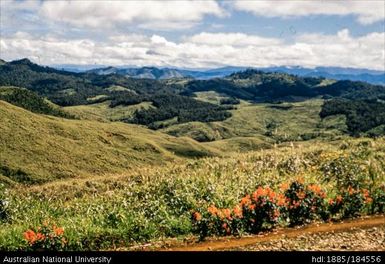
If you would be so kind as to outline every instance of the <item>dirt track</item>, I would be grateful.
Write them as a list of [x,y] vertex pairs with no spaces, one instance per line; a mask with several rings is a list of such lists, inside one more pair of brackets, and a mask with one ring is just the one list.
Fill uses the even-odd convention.
[[[245,249],[248,250],[253,250],[252,244],[253,245],[266,242],[277,241],[284,239],[293,239],[302,236],[317,234],[331,234],[334,236],[339,236],[333,233],[352,232],[355,230],[360,230],[378,227],[385,228],[385,216],[378,216],[356,219],[343,222],[333,223],[312,224],[304,227],[278,229],[270,233],[248,237],[234,238],[226,238],[218,240],[191,244],[163,249],[167,251],[202,251],[225,250],[230,250],[234,249],[241,250]],[[385,250],[385,240],[381,240],[374,249],[377,250]],[[254,250],[258,250],[258,248],[254,248]],[[373,230],[371,230],[372,234]]]

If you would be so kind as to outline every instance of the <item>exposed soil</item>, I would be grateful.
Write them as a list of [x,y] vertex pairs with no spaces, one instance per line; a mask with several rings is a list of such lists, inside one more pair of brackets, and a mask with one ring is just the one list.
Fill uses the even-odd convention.
[[280,250],[278,251],[287,250],[374,250],[385,251],[385,216],[381,216],[368,217],[335,223],[329,223],[313,224],[306,226],[295,228],[281,228],[269,233],[264,234],[238,238],[225,238],[186,245],[181,245],[161,249],[169,251],[204,251],[227,250]]

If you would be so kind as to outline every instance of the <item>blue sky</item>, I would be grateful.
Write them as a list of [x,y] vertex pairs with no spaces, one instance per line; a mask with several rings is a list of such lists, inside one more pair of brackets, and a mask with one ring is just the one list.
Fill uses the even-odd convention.
[[0,50],[0,58],[10,60],[27,57],[38,63],[49,65],[60,64],[135,65],[171,66],[189,68],[219,67],[228,65],[261,67],[286,65],[310,67],[323,66],[336,66],[385,70],[385,2],[381,0],[357,0],[315,1],[311,0],[289,1],[276,0],[230,1],[96,1],[75,0],[71,1],[1,0],[1,10],[0,27],[1,31]]

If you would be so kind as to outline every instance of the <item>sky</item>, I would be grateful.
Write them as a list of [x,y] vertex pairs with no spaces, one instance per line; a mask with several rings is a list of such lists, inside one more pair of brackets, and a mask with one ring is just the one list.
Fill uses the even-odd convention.
[[45,65],[74,65],[149,66],[191,68],[213,68],[227,66],[265,67],[274,66],[299,66],[311,68],[319,66],[331,66],[385,70],[385,0],[258,0],[248,1],[244,0],[224,1],[207,0],[203,1],[154,1],[54,0],[0,0],[0,58],[8,61],[27,57],[34,62]]

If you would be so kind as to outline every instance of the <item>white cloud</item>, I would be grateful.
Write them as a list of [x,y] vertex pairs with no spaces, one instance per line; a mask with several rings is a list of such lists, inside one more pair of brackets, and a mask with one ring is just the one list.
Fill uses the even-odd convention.
[[273,17],[297,17],[313,15],[339,15],[343,16],[352,14],[357,16],[358,22],[362,24],[370,24],[385,19],[385,12],[384,8],[385,3],[382,1],[358,1],[352,0],[316,1],[312,0],[300,1],[296,0],[290,1],[269,1],[265,0],[253,1],[237,0],[232,5],[238,10],[250,12],[258,16]]
[[235,33],[202,33],[187,37],[180,42],[171,41],[163,36],[157,35],[148,36],[135,34],[131,35],[111,37],[102,43],[89,39],[66,40],[48,36],[40,38],[21,32],[1,40],[1,52],[0,57],[7,60],[29,57],[38,63],[47,64],[100,64],[104,65],[169,66],[198,68],[203,67],[217,67],[226,65],[263,67],[277,65],[298,65],[306,67],[325,66],[338,66],[384,70],[385,32],[372,33],[359,37],[352,37],[348,30],[344,29],[334,35],[312,34],[304,34],[295,36],[293,43],[282,42],[278,39],[265,38],[260,36]]
[[88,1],[75,0],[71,1],[44,1],[39,12],[43,16],[56,21],[64,22],[81,27],[110,27],[120,23],[126,25],[133,25],[144,28],[163,29],[179,29],[191,27],[202,20],[205,15],[212,15],[221,17],[226,15],[226,12],[219,6],[217,2],[212,0],[204,1]]
[[187,41],[198,44],[202,44],[213,45],[215,46],[219,44],[225,45],[238,46],[259,45],[257,46],[274,45],[278,45],[281,41],[277,39],[271,38],[266,38],[257,36],[253,36],[242,33],[211,33],[203,32],[186,39]]

